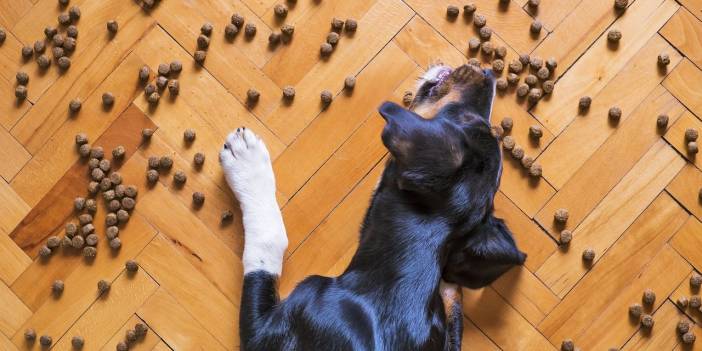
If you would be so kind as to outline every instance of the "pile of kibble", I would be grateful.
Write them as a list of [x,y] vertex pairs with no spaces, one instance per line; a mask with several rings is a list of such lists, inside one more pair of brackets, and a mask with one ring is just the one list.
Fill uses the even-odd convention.
[[138,73],[139,82],[144,85],[144,93],[147,100],[151,105],[156,105],[160,101],[161,95],[167,87],[171,98],[174,99],[180,94],[180,85],[178,79],[174,78],[179,75],[183,67],[181,61],[175,60],[169,63],[162,63],[158,65],[156,78],[154,83],[148,83],[151,77],[151,69],[149,66],[145,65],[141,67]]

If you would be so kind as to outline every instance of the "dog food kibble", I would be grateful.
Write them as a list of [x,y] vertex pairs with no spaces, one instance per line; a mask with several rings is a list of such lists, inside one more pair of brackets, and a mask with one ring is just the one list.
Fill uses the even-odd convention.
[[143,323],[139,322],[135,324],[134,330],[138,338],[142,338],[147,334],[148,330],[148,327]]
[[38,55],[44,53],[46,49],[46,45],[44,41],[35,41],[34,45],[33,46],[35,54]]
[[349,18],[345,20],[344,26],[345,32],[352,33],[356,32],[358,26],[358,22],[355,19]]
[[479,49],[480,47],[481,41],[477,38],[474,37],[470,39],[469,38],[468,45],[470,51],[475,51]]
[[6,39],[7,34],[6,33],[4,29],[0,28],[0,45],[4,43]]
[[104,177],[99,183],[100,190],[102,190],[103,192],[112,191],[109,189],[111,189],[113,185],[112,182],[109,178],[110,177]]
[[653,328],[655,322],[654,321],[652,316],[648,314],[642,314],[640,322],[643,329],[649,330]]
[[96,195],[99,190],[99,183],[94,181],[90,181],[88,185],[88,192],[92,195]]
[[125,189],[125,196],[135,199],[137,197],[138,193],[138,189],[136,186],[132,185],[128,185]]
[[197,166],[199,167],[203,165],[205,161],[205,156],[202,152],[198,152],[194,155],[193,159],[193,163]]
[[344,83],[344,89],[347,89],[345,90],[350,91],[354,89],[356,84],[356,77],[354,76],[349,76],[345,78]]
[[58,66],[61,70],[67,70],[69,67],[70,69],[71,61],[69,57],[63,56],[64,57],[60,57],[57,62]]
[[63,50],[64,49],[66,53],[70,53],[74,51],[77,44],[76,38],[68,37],[64,40],[63,46]]
[[81,232],[83,236],[85,236],[89,235],[94,232],[95,228],[93,224],[91,223],[87,223],[89,224],[85,224],[81,229]]
[[543,136],[543,132],[542,128],[538,125],[533,125],[529,127],[529,136],[534,139],[539,139]]
[[535,177],[536,178],[541,177],[543,169],[542,170],[542,166],[536,163],[533,163],[529,168],[529,172],[528,172],[531,177]]
[[20,85],[16,87],[15,92],[15,97],[19,100],[25,100],[27,97],[27,89],[25,86],[21,85]]
[[491,42],[484,42],[481,46],[481,50],[483,54],[488,56],[493,54],[494,49]]
[[158,169],[160,166],[160,158],[156,156],[150,156],[148,160],[148,167],[151,169]]
[[183,137],[186,142],[190,143],[194,141],[196,137],[196,133],[194,129],[189,128],[184,131]]
[[208,22],[207,22],[202,25],[200,30],[203,35],[209,36],[211,35],[214,28],[212,24]]
[[575,349],[575,347],[574,342],[570,339],[566,339],[562,341],[561,347],[561,351],[574,351]]
[[702,284],[702,275],[701,275],[697,273],[693,273],[689,281],[690,287],[696,290],[697,289],[699,289]]
[[120,209],[121,210],[117,211],[117,217],[118,223],[124,223],[128,222],[130,217],[129,214],[126,210]]
[[668,115],[658,115],[656,123],[658,128],[663,129],[667,127],[669,119]]
[[52,285],[52,293],[57,296],[62,294],[64,290],[64,282],[61,280],[55,280]]
[[689,299],[685,296],[680,296],[676,301],[676,303],[679,307],[683,309],[686,308],[689,304]]
[[44,258],[48,257],[51,255],[52,251],[48,246],[44,245],[42,246],[41,246],[38,252],[39,256],[43,257]]
[[689,345],[693,344],[696,340],[696,337],[694,333],[692,332],[688,332],[682,335],[682,340],[684,344]]
[[613,29],[608,32],[607,37],[608,41],[612,43],[617,43],[621,40],[622,36],[622,34],[620,30],[616,29]]
[[93,216],[89,214],[82,214],[78,217],[79,223],[82,226],[93,222]]
[[530,31],[531,33],[536,35],[540,33],[542,29],[543,25],[541,21],[537,20],[535,20],[531,23],[530,27]]
[[689,307],[693,309],[699,309],[702,304],[702,299],[699,297],[701,296],[694,295],[696,296],[691,296],[689,300]]
[[89,199],[87,200],[86,201],[86,206],[85,204],[86,211],[93,214],[97,212],[97,202],[93,199]]
[[89,144],[82,144],[84,145],[80,145],[78,150],[79,154],[82,158],[85,158],[89,156],[90,155],[91,147]]
[[691,128],[687,128],[685,131],[685,141],[695,141],[698,139],[699,135],[698,131],[695,129]]
[[283,93],[283,98],[289,101],[295,98],[295,91],[294,87],[290,86],[286,86],[283,88],[282,95]]
[[77,38],[78,34],[78,30],[76,26],[74,25],[70,25],[66,30],[66,35],[71,38]]
[[479,15],[474,15],[473,19],[473,23],[476,27],[481,28],[486,25],[487,21],[486,17],[483,15],[477,14]]
[[34,329],[28,328],[30,329],[26,329],[24,333],[24,338],[27,342],[31,343],[35,341],[36,339],[36,333]]
[[466,16],[472,16],[477,9],[476,5],[473,2],[463,6],[464,14]]
[[168,64],[162,63],[158,65],[157,71],[158,75],[167,77],[169,75],[170,71],[170,65]]
[[257,31],[257,28],[255,24],[253,23],[247,23],[244,28],[244,32],[245,36],[250,38],[256,35]]
[[333,46],[337,44],[340,38],[338,33],[335,32],[331,32],[327,35],[326,42],[332,45]]
[[260,96],[260,93],[256,90],[252,88],[247,91],[247,101],[250,103],[255,103],[259,100]]
[[677,324],[676,329],[678,333],[682,335],[683,334],[687,333],[690,329],[690,323],[686,320],[680,320]]
[[596,254],[593,248],[587,248],[583,251],[582,255],[582,259],[587,262],[592,262],[595,258]]
[[26,60],[32,57],[33,55],[33,48],[30,46],[23,46],[21,50],[21,54],[24,59]]
[[40,340],[40,344],[44,347],[48,347],[47,348],[52,345],[53,340],[51,336],[46,335],[42,335],[39,340]]
[[198,63],[202,64],[205,61],[206,57],[206,52],[202,50],[198,50],[194,52],[194,60]]
[[173,178],[174,182],[180,185],[184,184],[187,180],[187,177],[184,171],[179,170],[174,173]]
[[504,46],[499,46],[495,48],[495,56],[498,58],[503,59],[506,57],[507,51],[506,47]]
[[458,7],[454,5],[450,5],[447,7],[446,14],[447,17],[452,19],[457,17],[460,11]]
[[233,219],[233,213],[229,210],[224,210],[221,215],[221,221],[222,223],[230,221]]
[[414,97],[412,92],[410,91],[405,91],[403,95],[403,104],[406,106],[410,106],[413,101]]
[[121,247],[121,239],[117,237],[110,240],[109,243],[110,248],[114,250],[119,250]]
[[268,38],[269,44],[269,45],[274,46],[280,43],[282,35],[280,33],[272,32],[271,32]]
[[579,101],[579,109],[582,111],[588,110],[591,105],[592,101],[592,99],[588,96],[583,96],[585,97],[581,97]]
[[668,54],[666,53],[662,53],[658,55],[657,61],[660,66],[666,66],[670,64],[670,58]]
[[209,47],[210,41],[209,37],[208,37],[204,35],[199,35],[197,39],[197,44],[199,49],[206,49]]
[[118,222],[117,215],[114,213],[108,213],[105,218],[105,222],[106,226],[113,226],[117,224]]
[[97,286],[99,294],[101,295],[109,291],[111,286],[111,283],[106,280],[102,279],[103,280],[98,281]]
[[116,351],[128,351],[128,346],[125,341],[120,341],[116,346]]
[[527,155],[523,157],[520,162],[522,166],[526,169],[528,169],[534,164],[534,160],[533,157]]
[[79,336],[73,336],[71,340],[72,347],[75,349],[82,349],[84,345],[84,341],[83,337]]
[[649,306],[654,304],[655,302],[656,296],[654,291],[650,289],[646,289],[643,293],[642,297],[642,301],[644,304]]
[[66,236],[71,237],[75,236],[77,234],[78,228],[75,224],[76,223],[67,223],[65,227],[65,232]]
[[204,203],[205,199],[205,195],[201,192],[195,192],[192,194],[192,198],[193,202],[196,206],[200,206]]
[[27,85],[29,81],[29,75],[25,72],[21,71],[16,73],[16,80],[19,85]]
[[501,77],[496,80],[496,86],[497,90],[501,91],[505,91],[508,87],[509,84],[508,83],[507,79],[503,77]]
[[524,97],[529,93],[529,89],[530,89],[529,85],[525,83],[523,83],[519,85],[516,90],[516,93],[518,97]]
[[548,94],[552,93],[555,87],[555,85],[554,81],[550,80],[549,80],[542,82],[542,87],[544,94]]
[[125,334],[125,339],[127,342],[127,344],[133,344],[137,339],[136,331],[129,329],[131,330],[127,330]]
[[531,87],[533,87],[537,85],[538,83],[538,78],[534,75],[530,74],[525,77],[525,83]]
[[331,29],[338,32],[342,30],[344,25],[344,23],[342,20],[335,17],[331,19]]
[[484,41],[486,41],[490,40],[492,33],[492,29],[487,26],[483,26],[485,27],[480,28],[479,33],[480,38]]
[[78,6],[73,6],[69,9],[68,13],[71,19],[71,20],[76,21],[81,18],[81,12]]
[[330,44],[326,42],[320,45],[320,54],[325,57],[330,55],[331,54],[333,50],[333,46]]
[[693,154],[697,154],[698,152],[699,151],[697,142],[692,141],[687,144],[687,149],[689,153]]
[[537,88],[532,88],[534,89],[530,89],[529,93],[528,98],[530,102],[535,103],[541,98],[543,94],[542,90]]
[[90,246],[96,246],[98,242],[98,237],[97,235],[93,233],[94,234],[90,234],[85,237],[85,243]]
[[127,271],[133,273],[138,271],[139,267],[136,261],[132,260],[128,260],[125,264],[125,267]]
[[322,104],[327,105],[331,104],[333,97],[332,93],[328,90],[323,90],[320,95],[320,97]]
[[503,72],[505,65],[504,61],[500,59],[495,59],[492,63],[492,70],[495,72],[499,73]]
[[231,16],[230,22],[238,28],[240,28],[244,25],[245,19],[241,14],[236,13]]
[[126,150],[124,146],[120,145],[117,146],[117,147],[112,150],[112,153],[113,159],[121,159],[125,156]]
[[[119,229],[117,226],[113,225],[112,225],[106,228],[106,230],[105,235],[108,240],[111,240],[115,238],[119,235]],[[115,224],[116,222],[116,214],[115,216]]]
[[232,25],[231,23],[226,25],[224,30],[225,36],[226,38],[231,40],[232,39],[238,34],[239,30],[239,28],[233,24]]
[[534,56],[530,58],[529,62],[529,66],[534,70],[538,70],[543,67],[544,64],[543,59],[537,56]]
[[521,61],[517,59],[511,61],[508,68],[510,72],[518,74],[522,72],[523,70],[523,65]]
[[152,170],[148,170],[146,175],[147,179],[148,182],[152,184],[157,182],[159,178],[159,174],[157,170],[151,169]]
[[536,75],[539,79],[544,80],[548,79],[551,73],[547,67],[542,67],[537,71]]
[[76,197],[74,200],[74,209],[79,212],[83,210],[85,206],[86,199],[82,197]]
[[638,320],[643,313],[643,307],[642,305],[638,303],[633,303],[635,304],[630,305],[628,309],[629,313],[630,316]]
[[554,219],[557,223],[561,223],[562,224],[566,223],[569,217],[569,213],[567,209],[562,208],[557,210],[556,210],[554,214]]
[[105,107],[109,107],[113,105],[115,100],[115,99],[114,95],[110,92],[104,92],[102,96],[102,100],[103,104]]
[[163,170],[169,170],[172,168],[173,162],[172,158],[171,158],[168,156],[162,156],[159,160],[159,168],[161,168]]
[[78,98],[71,100],[69,104],[69,108],[70,112],[75,113],[79,112],[82,106],[82,103]]
[[627,8],[629,0],[615,0],[614,3],[614,5],[615,9],[620,10],[624,10]]
[[161,91],[166,88],[168,81],[168,79],[164,76],[158,76],[156,80],[156,85],[159,91]]
[[101,159],[99,163],[99,167],[103,172],[107,173],[111,168],[111,161],[107,159]]
[[285,39],[290,39],[294,33],[295,26],[288,24],[284,24],[286,25],[281,26],[280,31],[281,29],[281,33]]
[[614,106],[609,109],[608,114],[609,119],[614,122],[618,122],[620,119],[622,114],[622,110],[618,107]]
[[481,66],[481,61],[476,58],[470,58],[468,61],[468,65],[474,66],[480,68]]
[[288,8],[286,5],[282,4],[276,4],[274,7],[274,13],[278,18],[282,18],[281,19],[286,17],[288,13]]
[[514,146],[515,148],[516,143],[513,137],[511,136],[505,136],[502,141],[503,147],[506,150],[513,150]]
[[113,35],[116,34],[119,28],[117,21],[113,20],[109,20],[106,24],[107,29],[109,33]]
[[50,236],[47,240],[47,247],[51,249],[54,249],[60,246],[60,242],[61,242],[60,238],[57,236]]
[[524,157],[525,153],[524,149],[521,147],[517,145],[516,145],[512,148],[511,153],[511,154],[516,160],[520,160]]
[[510,117],[506,117],[504,118],[503,118],[500,124],[505,131],[509,131],[512,130],[514,123],[512,118]]
[[129,197],[124,197],[121,201],[121,208],[122,208],[128,211],[134,209],[135,205],[135,201],[133,198]]
[[65,26],[69,25],[71,22],[71,16],[67,13],[62,13],[57,17],[57,21],[60,25]]
[[504,131],[501,126],[497,125],[494,125],[490,127],[491,135],[499,140],[500,139],[501,139],[504,133]]

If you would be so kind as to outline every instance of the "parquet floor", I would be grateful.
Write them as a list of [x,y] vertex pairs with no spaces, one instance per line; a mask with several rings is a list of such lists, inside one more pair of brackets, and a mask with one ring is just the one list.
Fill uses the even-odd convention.
[[[463,6],[466,0],[298,0],[283,21],[276,19],[272,8],[282,0],[163,0],[152,11],[144,11],[137,2],[121,0],[70,0],[81,9],[78,38],[70,69],[61,73],[54,62],[46,72],[21,57],[21,47],[44,39],[44,26],[57,26],[57,16],[64,11],[55,0],[0,0],[0,26],[8,34],[0,49],[0,350],[39,349],[39,343],[26,344],[23,335],[27,327],[53,337],[53,349],[70,349],[72,336],[84,336],[87,350],[112,349],[138,320],[145,322],[151,330],[132,350],[238,349],[237,315],[241,288],[242,229],[238,209],[217,162],[217,152],[227,132],[244,124],[263,136],[271,152],[278,181],[278,196],[291,242],[280,287],[284,296],[307,274],[339,274],[355,251],[358,227],[387,154],[379,138],[384,123],[375,110],[382,100],[399,100],[429,64],[438,60],[455,66],[468,61],[467,41],[478,33],[462,13],[454,22],[446,19],[447,4]],[[702,0],[631,0],[623,16],[613,10],[613,0],[543,0],[536,11],[521,0],[499,5],[497,0],[472,0],[493,30],[492,44],[507,47],[507,63],[524,53],[557,60],[555,91],[531,107],[510,88],[496,99],[493,124],[508,116],[515,120],[511,135],[544,168],[541,179],[531,179],[519,163],[506,154],[501,188],[496,199],[497,213],[507,220],[528,260],[486,289],[464,292],[465,350],[554,350],[568,337],[582,350],[686,350],[675,330],[679,319],[691,320],[699,338],[702,313],[676,307],[678,297],[700,294],[690,289],[689,278],[702,267],[702,208],[698,195],[702,182],[700,158],[686,153],[685,129],[702,129]],[[127,149],[124,161],[113,163],[125,182],[139,186],[136,208],[120,233],[123,248],[112,253],[104,236],[106,205],[99,200],[95,222],[100,238],[97,257],[90,262],[71,250],[58,250],[47,261],[37,257],[48,236],[63,235],[65,223],[76,221],[73,198],[87,195],[88,167],[75,150],[74,135],[84,131],[93,145],[109,151],[121,144]],[[175,98],[165,92],[157,106],[148,104],[137,74],[142,65],[156,66],[180,59],[180,94]],[[319,47],[329,32],[332,17],[358,19],[356,35],[344,34],[329,59],[319,59]],[[639,301],[645,288],[654,289],[658,299],[645,311],[652,314],[656,325],[648,334],[628,314],[628,306]],[[255,38],[224,39],[224,27],[236,12],[258,27]],[[149,156],[171,155],[175,165],[152,187],[144,176]],[[573,239],[568,248],[559,248],[552,213],[567,207]],[[204,65],[193,62],[196,39],[204,22],[215,24]],[[292,42],[269,48],[267,37],[285,23],[296,25]],[[29,73],[28,100],[18,102],[14,96],[16,71]],[[281,101],[281,89],[290,84],[298,92],[292,105]],[[333,104],[322,110],[318,94],[325,88],[335,93]],[[624,35],[616,47],[607,44],[607,31],[617,27]],[[98,297],[96,285],[101,278],[113,282],[108,296]],[[528,128],[540,124],[545,134],[537,143],[529,139]],[[585,95],[594,98],[588,113],[578,113],[578,100]],[[351,95],[342,90],[345,76],[357,76],[356,88]],[[624,111],[618,124],[608,122],[607,113],[613,105]],[[259,103],[247,107],[246,92],[253,87],[261,93]],[[583,265],[581,251],[592,247],[597,255],[592,265]],[[189,177],[184,186],[174,185],[171,174],[183,169]],[[141,268],[134,276],[125,273],[124,262],[135,258]],[[191,193],[202,191],[207,198],[202,208],[192,206]],[[191,145],[182,142],[185,128],[195,128],[198,137]],[[66,286],[59,298],[52,297],[51,284],[59,278]],[[114,107],[103,109],[101,95],[109,91],[115,95]],[[203,152],[207,159],[201,170],[191,165],[195,152]],[[535,16],[545,27],[538,37],[528,33]],[[120,25],[117,35],[110,37],[104,24],[113,18]],[[79,114],[69,114],[68,103],[78,97],[83,103]],[[672,60],[665,70],[657,65],[657,56],[664,51]],[[656,118],[663,113],[669,116],[668,129],[657,130]],[[222,224],[219,216],[227,209],[235,212],[234,221]],[[151,142],[141,142],[142,128],[155,129]]]

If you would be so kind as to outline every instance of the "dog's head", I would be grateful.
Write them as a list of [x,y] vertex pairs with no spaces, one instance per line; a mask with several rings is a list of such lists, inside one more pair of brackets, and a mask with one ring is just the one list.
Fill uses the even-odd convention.
[[431,67],[422,79],[410,110],[389,102],[383,104],[379,111],[387,123],[382,134],[382,140],[392,156],[387,169],[399,191],[421,211],[438,215],[449,224],[453,231],[447,244],[447,263],[444,273],[445,280],[473,288],[481,287],[490,283],[512,266],[523,263],[525,255],[517,250],[511,234],[504,224],[492,216],[492,202],[498,187],[501,170],[501,154],[497,138],[491,133],[490,119],[495,91],[495,79],[492,72],[468,64],[454,69],[444,66]]

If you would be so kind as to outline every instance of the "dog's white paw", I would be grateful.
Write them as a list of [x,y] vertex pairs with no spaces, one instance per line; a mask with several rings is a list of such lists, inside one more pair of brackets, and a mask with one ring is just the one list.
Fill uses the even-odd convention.
[[275,197],[275,182],[269,154],[264,142],[249,129],[240,128],[229,134],[220,153],[220,159],[227,182],[242,206],[246,206],[248,201],[255,201]]

